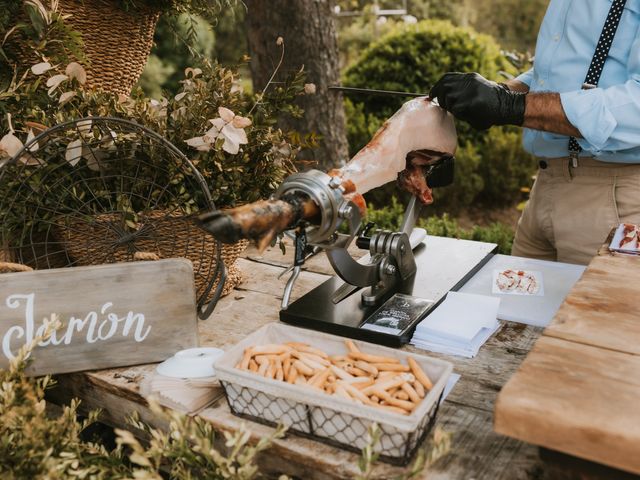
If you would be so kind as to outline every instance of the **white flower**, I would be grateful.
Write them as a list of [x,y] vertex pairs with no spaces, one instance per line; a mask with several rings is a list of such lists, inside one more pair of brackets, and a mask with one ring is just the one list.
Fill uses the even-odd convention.
[[10,132],[4,136],[0,140],[0,158],[10,158],[17,154],[24,146],[22,142],[15,136],[13,132]]
[[51,77],[47,80],[46,86],[49,87],[48,94],[51,96],[57,87],[63,82],[64,82],[70,78],[66,75],[62,74],[58,74]]
[[185,141],[188,145],[200,151],[209,151],[211,148],[211,144],[205,141],[203,137],[195,137]]
[[235,116],[235,114],[229,109],[225,107],[218,107],[218,112],[223,121],[227,123],[232,122]]
[[80,133],[81,135],[85,136],[91,133],[92,123],[92,122],[91,118],[87,118],[76,123],[77,129]]
[[76,94],[77,93],[73,91],[69,91],[64,93],[60,96],[59,102],[59,106],[62,106],[69,102]]
[[44,73],[45,73],[52,68],[52,65],[48,62],[41,62],[31,67],[31,70],[34,75],[40,75]]
[[87,76],[85,69],[78,63],[76,62],[71,62],[67,67],[65,72],[68,77],[76,80],[82,85],[86,84]]
[[316,85],[313,83],[306,83],[304,86],[305,95],[306,94],[311,95],[316,93]]
[[76,166],[80,161],[88,152],[88,150],[85,146],[83,140],[79,138],[69,143],[66,150],[65,154],[65,158],[68,163],[72,166]]
[[252,124],[251,119],[236,115],[229,109],[225,107],[219,107],[218,112],[221,117],[209,120],[212,126],[202,137],[195,137],[185,141],[188,145],[201,151],[209,151],[219,139],[223,139],[222,149],[226,152],[232,154],[238,154],[241,145],[248,143],[247,135],[244,129]]
[[185,69],[185,77],[187,77],[187,79],[190,75],[192,78],[196,78],[198,76],[202,74],[202,70],[199,68],[193,68],[189,67]]
[[282,36],[278,36],[276,41],[276,45],[280,46],[283,45],[284,41],[283,37]]

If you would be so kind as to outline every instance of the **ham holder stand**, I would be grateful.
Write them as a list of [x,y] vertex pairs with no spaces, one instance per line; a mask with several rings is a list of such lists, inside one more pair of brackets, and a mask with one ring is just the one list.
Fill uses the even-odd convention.
[[[339,178],[333,177],[317,170],[310,171],[294,174],[287,178],[275,194],[276,199],[294,193],[302,193],[315,201],[321,212],[314,222],[300,223],[284,234],[293,238],[295,247],[294,265],[282,274],[291,274],[284,290],[280,314],[281,321],[294,325],[386,345],[397,347],[409,341],[417,324],[452,290],[457,290],[487,262],[496,248],[495,244],[428,237],[424,229],[414,228],[422,206],[413,196],[407,206],[400,231],[374,230],[372,223],[362,227],[362,218],[358,207],[343,196]],[[292,289],[306,259],[321,251],[325,252],[336,275],[290,304]],[[441,157],[426,169],[425,175],[430,188],[443,187],[453,182],[454,157]],[[358,248],[368,250],[369,254],[357,261],[347,251],[354,241]]]

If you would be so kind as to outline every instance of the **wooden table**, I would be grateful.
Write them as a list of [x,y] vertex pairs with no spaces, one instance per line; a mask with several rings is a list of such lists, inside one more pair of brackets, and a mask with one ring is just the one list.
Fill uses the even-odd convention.
[[[510,479],[541,478],[546,467],[539,458],[537,447],[493,433],[493,409],[497,394],[518,367],[541,333],[541,329],[514,323],[506,322],[473,359],[431,354],[452,361],[454,372],[463,375],[440,409],[436,423],[453,434],[452,450],[419,478],[440,479]],[[238,263],[246,279],[240,288],[221,300],[211,318],[200,323],[200,341],[203,346],[229,347],[262,325],[278,320],[279,305],[285,280],[276,277],[291,260],[291,247],[285,258],[276,247],[268,250],[262,255],[251,249]],[[155,365],[134,367],[64,375],[58,377],[59,387],[51,393],[50,399],[58,403],[70,401],[74,397],[80,398],[84,409],[103,409],[102,422],[127,429],[126,417],[136,410],[142,419],[155,426],[157,422],[139,393],[139,383],[143,376],[152,372]],[[292,435],[275,442],[270,452],[259,459],[262,471],[275,474],[283,473],[303,479],[351,479],[358,471],[358,455]],[[325,280],[332,272],[325,257],[321,255],[310,260],[299,279],[293,295],[294,299]],[[224,400],[200,413],[218,429],[234,429],[243,421],[231,414]],[[380,463],[375,469],[374,478],[386,479],[393,478],[405,470]],[[268,426],[252,423],[251,430],[257,438],[271,432]],[[418,351],[409,345],[406,350]]]
[[640,321],[640,257],[608,254],[602,251],[600,255],[593,260],[523,364],[501,393],[496,408],[496,430],[519,439],[640,475]]

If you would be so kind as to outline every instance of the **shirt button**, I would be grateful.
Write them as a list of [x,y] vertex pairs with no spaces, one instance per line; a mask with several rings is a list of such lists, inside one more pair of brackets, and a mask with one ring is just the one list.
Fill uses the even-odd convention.
[[553,37],[553,41],[556,42],[558,42],[560,38],[560,35],[559,34],[555,34]]
[[544,160],[540,160],[539,163],[539,168],[542,169],[546,169],[548,167],[548,163]]
[[541,78],[538,82],[539,85],[542,86],[544,85],[544,80],[542,79]]

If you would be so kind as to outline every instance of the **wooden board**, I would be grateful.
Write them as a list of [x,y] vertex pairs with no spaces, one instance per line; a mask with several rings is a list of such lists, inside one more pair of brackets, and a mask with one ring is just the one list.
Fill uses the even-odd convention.
[[630,256],[607,256],[595,257],[581,278],[567,297],[553,321],[545,331],[545,335],[612,350],[640,355],[640,270],[640,257]]
[[41,336],[45,328],[45,320],[57,315],[62,325],[48,340],[41,341],[32,353],[28,373],[37,375],[88,370],[161,361],[179,350],[197,345],[195,290],[191,263],[184,259],[172,259],[153,262],[140,262],[45,270],[0,275],[0,368],[5,367],[22,346]]
[[[463,478],[512,479],[527,479],[544,468],[537,456],[537,447],[494,433],[492,429],[492,410],[497,393],[518,366],[540,333],[542,329],[507,322],[485,345],[475,359],[429,354],[454,363],[454,371],[462,376],[438,414],[438,424],[451,433],[453,437],[451,453],[417,478],[433,480],[450,480]],[[280,299],[286,279],[276,277],[284,268],[272,265],[279,252],[273,251],[273,259],[240,259],[238,265],[247,279],[237,290],[221,300],[211,318],[198,324],[201,345],[227,348],[268,322],[277,321]],[[72,374],[58,377],[59,388],[50,392],[50,398],[64,404],[74,397],[82,398],[81,408],[99,408],[103,409],[102,420],[120,428],[127,428],[126,418],[129,412],[138,411],[144,420],[154,424],[158,421],[139,393],[138,386],[143,377],[153,372],[153,364],[133,367]],[[358,455],[293,435],[288,435],[259,458],[260,471],[272,479],[283,473],[292,477],[311,480],[352,479],[358,474]],[[246,421],[232,415],[225,401],[221,401],[201,413],[217,430],[233,430]],[[292,295],[294,299],[326,280],[326,276],[316,272],[329,268],[326,264],[312,265],[302,272]],[[370,478],[383,479],[396,478],[408,470],[379,463]],[[249,423],[255,440],[273,431],[268,426]]]
[[504,387],[497,400],[495,416],[495,430],[506,435],[625,470],[640,474],[640,410],[637,403],[640,398],[640,357],[554,338],[543,336],[538,341],[531,353],[522,364],[517,374]]

